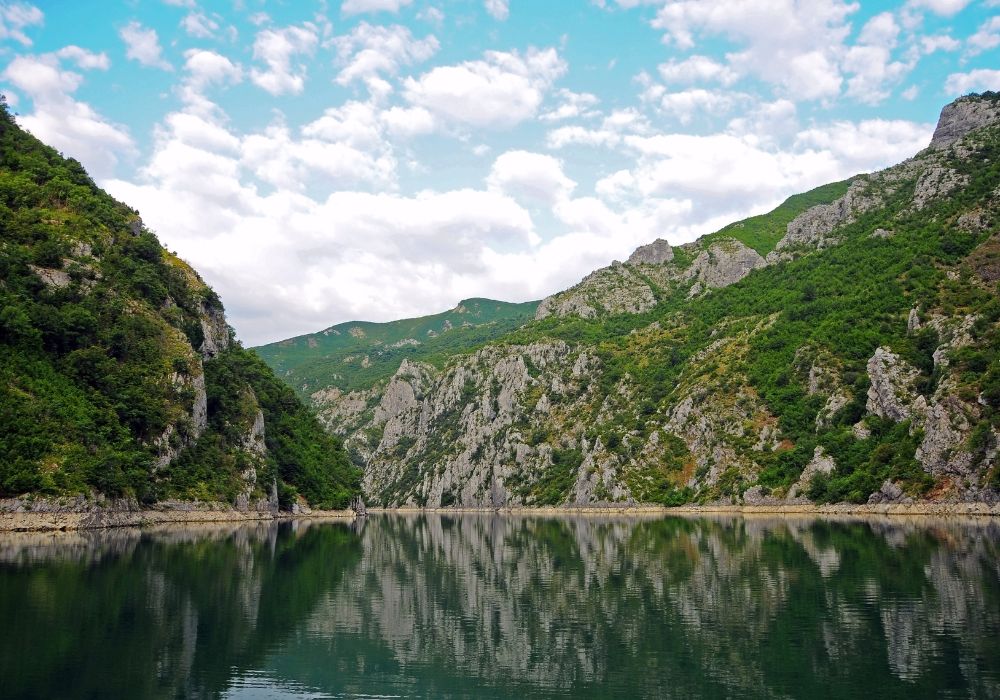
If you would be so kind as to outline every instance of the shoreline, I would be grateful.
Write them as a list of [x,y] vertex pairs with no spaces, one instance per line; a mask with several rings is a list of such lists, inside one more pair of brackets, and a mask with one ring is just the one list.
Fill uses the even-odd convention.
[[139,507],[135,502],[97,502],[80,499],[57,500],[35,499],[26,503],[18,499],[0,500],[0,533],[19,532],[46,532],[144,527],[158,525],[209,523],[231,523],[309,519],[353,519],[357,516],[352,510],[306,510],[298,512],[279,512],[267,510],[238,510],[224,503],[168,501],[151,507]]
[[979,502],[961,503],[919,502],[904,504],[851,504],[847,503],[829,504],[711,505],[687,505],[671,507],[654,505],[622,505],[608,504],[589,506],[518,506],[501,508],[471,507],[424,508],[416,507],[404,507],[392,508],[370,507],[366,510],[370,514],[457,514],[470,513],[510,515],[628,515],[643,516],[732,514],[737,515],[792,515],[815,516],[829,515],[878,516],[961,516],[1000,517],[1000,503],[992,504]]
[[[0,532],[41,532],[143,527],[156,525],[230,523],[308,519],[354,520],[357,516],[353,510],[307,510],[298,512],[242,511],[221,503],[169,502],[154,507],[138,508],[134,503],[102,505],[90,503],[80,509],[80,501],[68,504],[38,501],[27,504],[0,501]],[[547,506],[541,507],[519,506],[498,509],[481,507],[420,508],[416,507],[385,508],[373,507],[367,509],[367,514],[434,515],[487,514],[497,515],[558,517],[563,516],[606,516],[647,517],[720,515],[821,517],[825,516],[884,517],[977,517],[992,518],[1000,516],[1000,504],[974,503],[929,503],[902,504],[844,504],[690,505],[671,507],[648,505]]]

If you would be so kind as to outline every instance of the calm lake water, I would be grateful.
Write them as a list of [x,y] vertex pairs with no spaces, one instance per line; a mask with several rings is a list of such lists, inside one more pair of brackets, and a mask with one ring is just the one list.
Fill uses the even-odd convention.
[[775,518],[649,519],[462,516],[375,516],[355,525],[311,522],[0,536],[0,698],[300,698],[357,697],[725,697],[830,698],[1000,697],[1000,523],[988,521],[837,521]]

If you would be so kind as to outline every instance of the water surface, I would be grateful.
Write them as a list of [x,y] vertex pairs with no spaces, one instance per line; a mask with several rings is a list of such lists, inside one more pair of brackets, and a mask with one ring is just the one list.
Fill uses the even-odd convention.
[[414,515],[372,517],[356,524],[307,522],[0,536],[0,697],[13,698],[598,697],[984,697],[1000,697],[1000,524],[993,521],[873,520],[837,521],[794,518],[558,518]]

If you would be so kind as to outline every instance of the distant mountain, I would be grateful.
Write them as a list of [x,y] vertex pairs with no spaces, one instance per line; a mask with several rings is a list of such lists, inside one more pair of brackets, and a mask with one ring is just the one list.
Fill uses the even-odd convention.
[[[683,247],[657,240],[538,304],[533,321],[496,337],[470,339],[425,359],[388,354],[394,372],[364,375],[351,362],[312,366],[307,382],[266,353],[264,357],[303,392],[326,385],[311,396],[321,419],[365,467],[363,487],[369,501],[387,505],[461,505],[714,502],[747,504],[817,502],[997,501],[1000,496],[1000,95],[989,93],[964,97],[945,107],[930,147],[900,165],[792,197],[773,212],[736,223]],[[307,352],[308,340],[300,339],[295,351]]]
[[151,502],[166,498],[227,501],[239,507],[270,509],[304,496],[313,506],[342,507],[357,493],[359,476],[337,439],[325,434],[310,412],[262,361],[235,341],[218,297],[185,262],[163,249],[136,213],[98,188],[76,160],[66,159],[18,127],[4,104],[0,103],[0,496],[102,494]]
[[539,302],[511,303],[480,298],[462,300],[455,308],[438,314],[383,323],[355,321],[338,324],[322,331],[258,347],[254,349],[272,368],[304,398],[329,389],[347,390],[371,386],[374,382],[389,378],[404,359],[434,362],[471,347],[477,347],[522,325],[534,317]]

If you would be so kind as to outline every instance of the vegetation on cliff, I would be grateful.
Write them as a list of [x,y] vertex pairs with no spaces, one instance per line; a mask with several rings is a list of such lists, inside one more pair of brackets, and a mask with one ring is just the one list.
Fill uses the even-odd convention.
[[367,466],[364,489],[376,502],[425,504],[572,503],[634,501],[674,504],[686,501],[785,502],[806,497],[819,501],[882,502],[912,499],[989,500],[998,497],[1000,425],[1000,107],[989,92],[947,105],[933,147],[894,167],[793,197],[772,213],[735,224],[691,244],[642,256],[595,272],[573,288],[541,302],[539,318],[487,344],[463,348],[445,363],[404,364],[391,378],[361,383],[357,390],[314,395],[321,418]]
[[77,161],[65,158],[19,128],[3,104],[0,108],[0,495],[101,493],[150,501],[168,497],[212,499],[248,504],[268,498],[275,486],[288,501],[297,491],[314,505],[344,507],[357,490],[358,476],[336,440],[323,434],[311,414],[264,364],[232,338],[218,297],[187,264],[163,249],[135,212],[98,188]]

